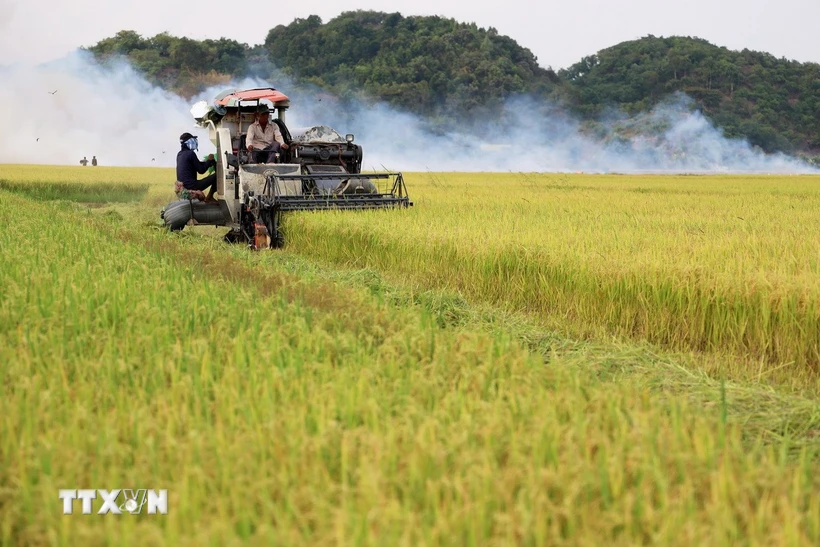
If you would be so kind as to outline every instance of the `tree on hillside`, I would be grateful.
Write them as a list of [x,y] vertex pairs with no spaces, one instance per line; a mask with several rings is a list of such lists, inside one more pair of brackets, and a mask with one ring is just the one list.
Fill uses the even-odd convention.
[[739,52],[716,46],[702,39],[683,37],[658,38],[650,35],[639,40],[625,42],[599,52],[558,73],[571,86],[574,106],[584,116],[595,116],[611,106],[630,112],[645,111],[672,92],[681,91],[695,99],[701,109],[731,137],[740,136],[769,152],[818,149],[820,102],[817,90],[820,79],[820,65],[777,59],[769,54],[744,50]]
[[200,41],[184,37],[178,38],[163,32],[151,38],[144,38],[133,31],[128,30],[119,32],[113,37],[105,39],[87,49],[103,62],[125,57],[153,83],[189,97],[197,93],[213,82],[228,79],[232,76],[244,76],[247,72],[247,58],[249,47],[245,44],[224,38]]
[[500,35],[492,28],[486,29],[440,17],[404,17],[397,13],[357,11],[345,13],[325,24],[315,15],[270,30],[265,42],[272,62],[294,77],[305,79],[336,92],[375,96],[395,106],[432,117],[459,117],[491,110],[494,102],[516,94],[547,95],[560,83],[556,74],[539,66],[534,55],[511,39]]

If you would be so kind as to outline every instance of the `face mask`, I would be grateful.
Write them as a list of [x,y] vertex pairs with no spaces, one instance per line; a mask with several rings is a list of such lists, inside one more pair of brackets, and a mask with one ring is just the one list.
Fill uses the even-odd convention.
[[189,139],[184,143],[187,148],[194,151],[198,149],[198,142],[196,138],[197,137],[193,137]]

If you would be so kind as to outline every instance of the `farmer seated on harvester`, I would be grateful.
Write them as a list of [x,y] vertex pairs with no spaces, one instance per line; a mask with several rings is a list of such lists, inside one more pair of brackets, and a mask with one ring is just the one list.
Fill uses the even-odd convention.
[[[197,180],[197,174],[203,174],[217,164],[212,153],[205,162],[200,161],[195,152],[198,148],[197,138],[191,134],[186,132],[180,136],[181,149],[177,156],[177,164],[176,169],[177,181],[175,185],[175,192],[180,199],[198,199],[208,202],[216,202],[212,195],[216,192],[217,180],[215,172],[204,178]],[[211,189],[206,198],[204,193],[205,189]]]
[[277,163],[276,155],[281,153],[281,149],[288,149],[288,145],[285,143],[280,130],[276,123],[270,123],[269,116],[269,108],[265,105],[261,105],[257,111],[256,120],[248,129],[246,137],[246,146],[251,155],[254,163]]

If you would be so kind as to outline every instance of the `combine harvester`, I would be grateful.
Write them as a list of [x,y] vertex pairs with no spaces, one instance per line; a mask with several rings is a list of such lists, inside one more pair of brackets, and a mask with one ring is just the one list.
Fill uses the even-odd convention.
[[[285,114],[290,105],[288,97],[271,87],[245,90],[229,90],[218,95],[211,106],[204,100],[192,106],[191,113],[198,126],[209,129],[209,137],[215,146],[217,184],[216,203],[184,199],[172,202],[160,214],[166,225],[172,231],[182,230],[187,224],[225,226],[231,229],[224,239],[229,242],[246,242],[251,249],[279,248],[285,243],[280,225],[283,212],[333,209],[348,210],[402,208],[412,206],[401,173],[361,174],[362,147],[353,143],[354,137],[351,133],[343,137],[331,127],[317,126],[290,131],[285,123]],[[255,120],[255,114],[262,105],[273,109],[277,115],[269,121],[277,125],[288,148],[281,151],[280,163],[256,164],[244,145],[247,129]]]

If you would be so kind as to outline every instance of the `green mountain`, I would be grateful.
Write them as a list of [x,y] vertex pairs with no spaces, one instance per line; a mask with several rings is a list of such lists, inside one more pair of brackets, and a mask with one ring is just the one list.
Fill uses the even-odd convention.
[[515,94],[531,94],[548,96],[563,84],[553,70],[541,68],[531,51],[518,45],[513,39],[501,35],[493,28],[486,29],[440,17],[404,17],[399,14],[358,11],[345,13],[325,24],[316,16],[296,20],[288,25],[277,26],[269,32],[264,45],[271,61],[288,74],[340,94],[363,92],[386,101],[390,104],[422,115],[460,117],[468,114],[479,115],[492,110],[498,101]]
[[144,38],[132,30],[119,31],[114,37],[104,39],[87,49],[102,63],[124,57],[150,82],[188,98],[213,85],[229,82],[233,77],[241,77],[247,74],[251,49],[246,45],[227,39],[197,41],[184,37],[175,37],[163,32],[151,38]]
[[791,61],[776,58],[769,54],[747,50],[732,51],[700,39],[681,37],[663,38],[648,36],[641,39],[622,43],[585,58],[558,74],[571,88],[571,101],[577,111],[587,116],[595,116],[608,106],[615,105],[630,113],[645,111],[673,92],[681,91],[694,98],[704,113],[730,137],[744,137],[769,152],[776,151],[794,152],[820,149],[820,64]]
[[162,34],[147,39],[130,30],[121,32],[88,48],[100,62],[123,55],[153,83],[188,97],[212,85],[227,83],[234,77],[251,75],[276,82],[284,73],[300,84],[311,84],[340,96],[378,99],[441,124],[449,121],[492,117],[506,98],[521,95],[559,102],[584,119],[593,120],[615,107],[632,114],[645,112],[674,92],[683,92],[730,137],[743,137],[768,152],[820,154],[820,65],[778,59],[764,52],[726,50],[698,38],[649,36],[613,46],[559,71],[541,67],[532,52],[494,30],[439,17],[413,17],[370,11],[347,12],[325,23],[316,15],[270,29],[264,44],[253,46],[226,39],[199,41]]

